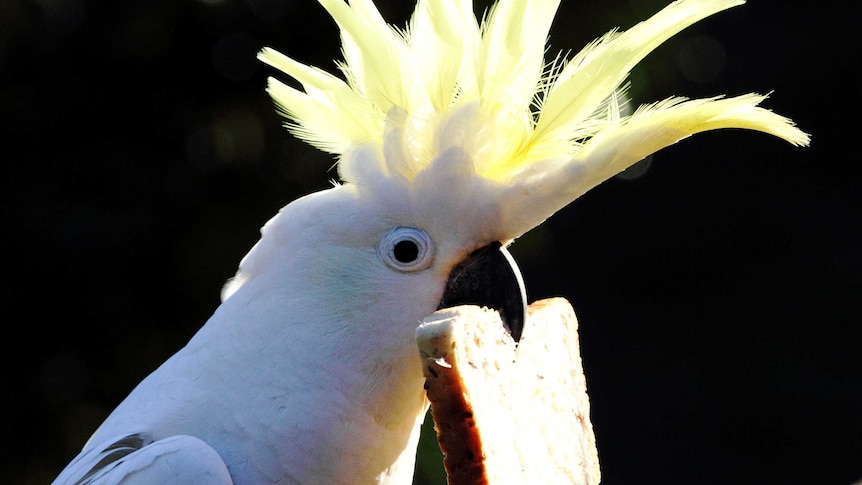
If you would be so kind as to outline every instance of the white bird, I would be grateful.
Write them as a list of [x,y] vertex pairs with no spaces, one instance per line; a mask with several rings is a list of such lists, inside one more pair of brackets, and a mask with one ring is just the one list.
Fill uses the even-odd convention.
[[345,60],[338,65],[345,80],[264,48],[259,58],[298,81],[300,90],[270,78],[268,90],[295,135],[337,157],[341,184],[289,203],[263,227],[261,239],[242,260],[236,276],[225,286],[220,307],[187,345],[142,381],[103,423],[54,483],[249,483],[410,484],[419,432],[427,407],[414,333],[419,320],[441,307],[467,302],[499,309],[515,337],[523,330],[524,288],[504,247],[583,193],[650,154],[697,132],[734,126],[769,133],[796,145],[806,145],[810,138],[787,119],[759,106],[766,96],[753,94],[692,100],[674,98],[638,108],[629,116],[622,115],[628,71],[663,41],[693,23],[744,1],[738,0],[680,0],[626,31],[611,31],[571,58],[545,59],[545,41],[559,0],[501,0],[478,23],[469,0],[420,0],[406,29],[388,26],[370,0],[319,0],[340,28]]

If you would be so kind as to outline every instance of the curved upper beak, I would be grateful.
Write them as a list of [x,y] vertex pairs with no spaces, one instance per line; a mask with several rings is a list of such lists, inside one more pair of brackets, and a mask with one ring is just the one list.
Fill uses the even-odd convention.
[[526,316],[527,298],[524,284],[520,271],[510,253],[498,241],[473,252],[463,261],[454,267],[450,273],[438,309],[467,304],[482,306],[499,311],[504,324],[515,341],[520,340]]

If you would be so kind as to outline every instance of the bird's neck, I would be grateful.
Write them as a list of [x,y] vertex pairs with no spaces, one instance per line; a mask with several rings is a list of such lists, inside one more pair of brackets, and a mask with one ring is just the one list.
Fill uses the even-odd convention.
[[[251,411],[267,426],[267,433],[278,456],[273,458],[299,482],[315,481],[325,476],[328,483],[354,483],[409,484],[412,478],[420,425],[427,409],[422,373],[412,328],[404,328],[397,337],[369,337],[367,331],[348,334],[363,325],[354,321],[351,328],[320,315],[315,319],[316,331],[302,331],[301,325],[293,322],[268,322],[268,333],[254,328],[275,315],[248,315],[254,306],[229,303],[214,316],[203,332],[225,333],[217,338],[205,338],[207,342],[225,342],[222,358],[232,360],[232,369],[252,369],[245,374],[231,373],[237,377],[234,386],[258,393],[261,389],[273,396],[262,404],[255,402]],[[219,320],[239,318],[234,312],[242,312],[242,321],[251,323],[240,326]],[[271,329],[280,326],[287,328],[280,336],[273,337]],[[265,370],[247,364],[250,360],[263,363]]]

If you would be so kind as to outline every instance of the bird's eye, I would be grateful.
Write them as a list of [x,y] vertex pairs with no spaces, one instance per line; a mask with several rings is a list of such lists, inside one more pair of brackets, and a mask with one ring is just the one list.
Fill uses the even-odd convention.
[[388,232],[381,241],[378,247],[378,254],[387,265],[396,270],[404,272],[413,272],[427,268],[433,260],[433,244],[430,237],[424,230],[410,227],[396,227]]

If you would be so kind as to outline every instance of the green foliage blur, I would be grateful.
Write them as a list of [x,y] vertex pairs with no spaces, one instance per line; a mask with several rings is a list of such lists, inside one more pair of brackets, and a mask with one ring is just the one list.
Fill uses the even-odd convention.
[[433,422],[429,411],[427,415],[422,427],[420,440],[417,452],[416,470],[414,476],[414,485],[446,485],[446,474],[443,465],[443,456],[438,445]]

